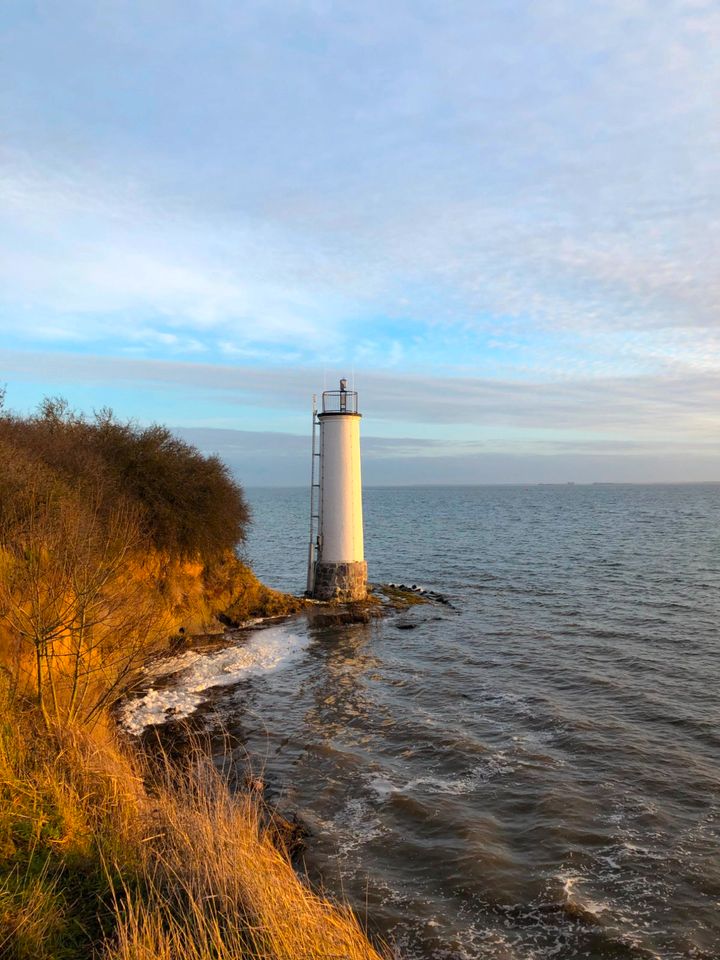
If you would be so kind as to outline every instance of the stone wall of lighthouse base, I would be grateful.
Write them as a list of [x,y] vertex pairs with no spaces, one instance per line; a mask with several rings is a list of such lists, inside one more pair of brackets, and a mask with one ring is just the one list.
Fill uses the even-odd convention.
[[367,564],[364,560],[354,562],[320,562],[316,563],[313,595],[316,599],[325,600],[338,600],[345,601],[366,599],[367,593]]

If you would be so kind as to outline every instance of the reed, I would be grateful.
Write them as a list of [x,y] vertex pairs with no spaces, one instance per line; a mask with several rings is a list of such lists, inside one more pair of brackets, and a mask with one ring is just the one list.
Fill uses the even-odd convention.
[[351,911],[316,893],[295,873],[287,854],[268,832],[259,800],[253,793],[231,794],[220,774],[200,751],[179,771],[168,762],[155,793],[152,822],[154,833],[140,848],[142,893],[125,890],[122,908],[118,912],[116,941],[107,954],[108,960],[136,960],[158,956],[221,960],[245,956],[274,960],[337,960],[381,960]]
[[[2,796],[0,811],[0,955],[18,960],[99,956],[107,960],[235,960],[242,957],[269,960],[381,960],[382,953],[373,946],[351,910],[316,892],[294,869],[288,854],[268,829],[268,818],[256,793],[233,792],[202,750],[193,751],[180,766],[165,756],[145,758],[118,741],[110,725],[50,731],[6,702],[2,707],[8,720],[0,732],[0,773]],[[44,731],[39,744],[32,732]]]

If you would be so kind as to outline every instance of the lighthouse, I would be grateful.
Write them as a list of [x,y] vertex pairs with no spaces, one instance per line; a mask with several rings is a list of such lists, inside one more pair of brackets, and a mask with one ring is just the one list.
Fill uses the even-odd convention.
[[339,390],[323,391],[320,411],[313,405],[310,536],[307,593],[317,599],[360,600],[367,596],[367,565],[364,559],[360,446],[360,419],[357,392],[347,390],[347,380],[341,379]]

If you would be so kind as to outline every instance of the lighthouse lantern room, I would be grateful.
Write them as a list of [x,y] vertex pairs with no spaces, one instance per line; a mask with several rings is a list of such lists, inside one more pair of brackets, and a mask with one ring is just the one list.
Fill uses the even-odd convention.
[[367,593],[367,565],[364,559],[359,420],[357,392],[347,390],[347,380],[341,379],[339,390],[322,392],[322,408],[319,412],[313,400],[311,495],[311,516],[307,590],[309,595],[322,600],[363,600]]

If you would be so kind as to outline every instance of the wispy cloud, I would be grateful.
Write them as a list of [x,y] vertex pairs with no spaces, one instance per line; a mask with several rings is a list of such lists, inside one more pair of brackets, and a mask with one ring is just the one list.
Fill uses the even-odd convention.
[[[26,310],[47,318],[30,332],[39,339],[103,341],[132,345],[142,341],[150,351],[157,345],[195,352],[202,337],[207,346],[273,344],[297,337],[317,346],[324,315],[310,320],[312,293],[299,282],[297,270],[288,265],[295,255],[270,239],[268,226],[239,223],[216,237],[210,225],[200,219],[180,220],[176,211],[161,211],[131,195],[114,201],[98,195],[97,185],[5,175],[0,194],[6,212],[2,233],[6,248],[0,269],[5,331],[27,331]],[[123,317],[122,328],[108,330],[108,318]],[[332,343],[332,331],[323,331],[323,341]],[[265,254],[270,249],[275,260],[272,267]],[[258,329],[258,316],[263,316],[262,329]]]
[[[719,476],[720,456],[715,445],[686,442],[679,447],[662,441],[640,442],[565,443],[554,441],[539,441],[514,445],[494,442],[454,444],[440,440],[422,442],[412,438],[386,438],[367,436],[362,441],[364,483],[368,485],[441,483],[460,484],[550,482],[653,482],[710,481]],[[308,467],[308,438],[290,434],[195,428],[181,428],[177,433],[206,452],[220,454],[245,484],[263,486],[306,486]]]
[[[487,428],[540,431],[560,437],[565,430],[638,441],[654,436],[677,439],[715,435],[720,429],[720,380],[714,375],[687,369],[682,373],[555,382],[532,382],[463,377],[430,377],[397,373],[363,372],[357,382],[366,419],[376,425],[420,424],[429,429],[460,426],[462,438],[472,439],[473,431]],[[307,412],[311,395],[320,391],[327,376],[318,368],[291,367],[280,374],[273,368],[213,364],[29,353],[0,350],[0,366],[9,380],[31,380],[48,388],[72,383],[125,385],[128,390],[145,390],[150,386],[182,392],[192,410],[192,396],[214,394],[214,408],[220,420],[236,407],[257,410],[258,414],[243,412],[236,416],[262,419],[262,411],[278,410],[293,418],[299,410]]]
[[[85,342],[154,355],[262,351],[282,343],[309,362],[356,359],[369,366],[451,368],[470,352],[478,363],[516,365],[486,349],[487,339],[544,337],[543,351],[522,350],[516,364],[538,372],[659,366],[665,359],[702,362],[717,325],[720,197],[718,12],[710,2],[597,2],[455,3],[441,13],[430,3],[284,5],[216,3],[181,18],[172,1],[145,7],[75,0],[62,9],[5,8],[3,110],[8,119],[5,161],[2,328],[17,341]],[[589,332],[612,332],[615,350],[586,337]],[[693,331],[692,343],[679,344],[667,331]],[[456,348],[442,337],[450,329]]]
[[[365,409],[382,435],[459,443],[520,444],[567,442],[619,457],[602,443],[634,444],[651,463],[647,443],[671,443],[700,462],[719,426],[720,309],[720,12],[704,0],[541,0],[433,3],[429,0],[263,3],[220,0],[188,10],[172,0],[148,4],[83,0],[38,6],[10,0],[0,12],[0,111],[5,121],[0,156],[0,329],[6,349],[58,352],[54,359],[7,352],[8,375],[72,386],[83,404],[113,392],[122,409],[138,412],[130,387],[139,383],[177,424],[219,426],[256,408],[257,428],[296,432],[308,396],[330,371],[361,373]],[[442,446],[443,458],[470,455]]]

